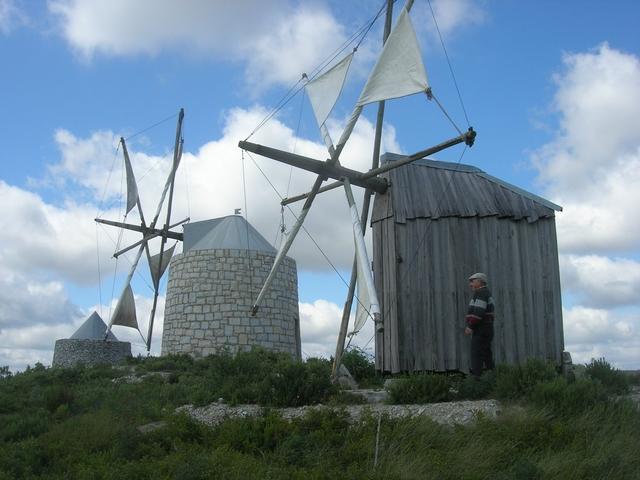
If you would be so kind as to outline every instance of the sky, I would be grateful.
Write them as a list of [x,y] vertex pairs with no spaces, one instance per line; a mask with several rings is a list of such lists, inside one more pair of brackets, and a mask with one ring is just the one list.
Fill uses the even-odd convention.
[[[258,128],[305,72],[311,73],[378,13],[381,0],[238,0],[232,3],[203,0],[47,0],[0,0],[0,140],[1,144],[0,205],[0,365],[17,372],[37,362],[50,366],[55,339],[68,338],[95,309],[108,321],[132,257],[111,258],[116,247],[139,238],[93,222],[95,217],[123,220],[123,160],[118,138],[126,137],[146,216],[152,216],[170,166],[178,110],[185,108],[183,160],[177,177],[173,219],[202,220],[232,214],[238,208],[266,239],[277,245],[282,222],[287,230],[294,223],[290,211],[281,212],[279,197],[306,192],[315,177],[255,155],[242,154],[237,142],[244,139],[320,159],[327,157],[307,100],[301,92],[282,105],[264,125]],[[640,224],[636,207],[640,204],[640,41],[640,4],[634,1],[602,1],[416,0],[411,14],[432,89],[448,114],[461,129],[472,125],[479,135],[473,148],[454,147],[435,156],[439,160],[469,164],[564,207],[556,216],[563,300],[565,348],[579,364],[601,356],[621,369],[640,369]],[[319,196],[291,253],[298,266],[302,348],[306,357],[333,354],[353,253],[350,218],[343,192],[337,189]],[[381,152],[414,153],[457,134],[438,107],[421,95],[387,102]],[[337,138],[372,66],[382,38],[382,20],[377,20],[359,46],[340,102],[329,117],[329,131]],[[370,169],[376,108],[367,106],[340,160],[347,167],[361,170]],[[153,292],[142,268],[133,280],[139,318],[144,334]],[[132,342],[134,353],[144,353],[139,333],[114,326],[117,337]],[[151,353],[159,355],[164,298],[161,293]],[[373,330],[369,324],[352,342],[371,350]],[[398,0],[393,15],[397,18],[402,2]]]

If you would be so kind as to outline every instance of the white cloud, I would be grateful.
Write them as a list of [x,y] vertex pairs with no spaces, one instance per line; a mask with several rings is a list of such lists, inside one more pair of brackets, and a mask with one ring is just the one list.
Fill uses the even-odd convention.
[[[336,344],[342,316],[342,308],[330,301],[320,299],[310,303],[300,303],[300,325],[303,354],[308,357],[331,357],[335,355]],[[358,334],[354,336],[351,345],[360,347],[372,353],[374,344],[371,339],[374,331],[373,321],[368,320]],[[353,325],[353,313],[350,318],[349,333]]]
[[7,35],[19,27],[27,24],[28,20],[26,14],[19,8],[14,0],[0,0],[0,33]]
[[591,359],[604,357],[617,368],[626,369],[637,368],[638,356],[640,349],[640,312],[625,315],[613,313],[606,310],[589,308],[577,306],[563,312],[565,337],[565,349],[570,352],[574,363],[588,363]]
[[[462,27],[481,24],[486,20],[486,13],[481,7],[479,2],[471,0],[434,0],[431,4],[440,32],[445,38],[451,35]],[[427,6],[421,9],[419,5],[416,5],[417,9],[422,10],[421,15],[424,20],[423,22],[415,22],[419,24],[426,24],[429,31],[432,36],[436,37],[437,33],[431,12]]]
[[640,348],[640,316],[636,285],[640,279],[640,262],[622,255],[637,256],[640,243],[640,225],[634,220],[637,216],[635,205],[640,202],[640,136],[636,120],[640,114],[640,59],[635,55],[616,50],[605,43],[590,52],[565,54],[563,60],[563,71],[553,76],[557,88],[552,107],[558,118],[558,128],[554,139],[539,149],[532,157],[541,184],[545,186],[547,196],[564,207],[564,211],[557,216],[558,236],[563,291],[575,300],[575,305],[564,312],[565,342],[575,361],[584,363],[594,358],[604,357],[621,368],[637,368]]
[[[81,284],[95,283],[97,279],[96,230],[93,220],[97,209],[87,204],[77,204],[70,201],[59,207],[47,203],[39,196],[33,193],[7,184],[0,180],[0,203],[12,206],[5,209],[0,219],[0,261],[5,268],[27,275],[35,273],[47,273],[61,279],[68,279]],[[101,260],[105,268],[108,255],[105,250]]]
[[343,29],[328,11],[317,6],[305,5],[298,8],[275,25],[273,31],[264,34],[255,40],[253,45],[245,45],[245,59],[248,65],[247,70],[250,85],[254,85],[283,83],[289,84],[299,79],[303,72],[309,72],[324,61],[330,53],[346,39]]
[[0,335],[4,335],[4,330],[34,324],[52,325],[68,319],[74,319],[80,315],[79,310],[69,299],[61,282],[57,281],[37,281],[35,276],[27,277],[9,270],[4,267],[0,267]]
[[313,68],[346,39],[343,28],[322,4],[302,4],[295,6],[287,0],[216,2],[205,0],[192,0],[177,2],[170,0],[155,0],[95,2],[83,0],[50,0],[49,10],[60,19],[63,34],[69,44],[85,58],[89,59],[99,53],[116,56],[145,55],[156,55],[166,50],[193,53],[208,57],[212,55],[225,61],[246,63],[249,84],[260,89],[278,83],[288,84],[299,79],[303,71]]
[[560,266],[563,290],[570,293],[575,294],[581,304],[590,307],[603,308],[630,305],[640,306],[640,299],[637,286],[640,282],[640,263],[631,259],[619,258],[611,258],[594,255],[579,256],[573,255],[560,255]]
[[[291,84],[327,59],[330,54],[343,44],[351,32],[336,18],[325,2],[307,2],[287,0],[212,2],[208,0],[189,0],[178,2],[171,0],[152,0],[96,2],[85,0],[48,0],[49,10],[59,21],[62,34],[71,47],[87,60],[99,54],[114,56],[157,55],[165,51],[195,54],[208,58],[213,56],[225,61],[245,64],[248,85],[260,91],[275,84]],[[437,0],[432,3],[442,35],[448,36],[461,27],[484,22],[485,14],[476,2],[469,0]],[[430,11],[421,5],[414,9],[418,29],[427,24],[430,36],[436,35]],[[371,59],[365,43],[361,57],[370,63]],[[363,14],[358,13],[357,25],[361,26]],[[375,5],[369,13],[373,16]]]
[[96,2],[85,0],[50,0],[48,4],[49,10],[60,18],[64,35],[72,46],[88,57],[98,52],[113,55],[157,54],[163,49],[196,49],[204,53],[210,52],[230,58],[236,50],[235,44],[266,30],[287,10],[285,1],[273,0],[268,1],[244,0],[223,3],[206,0],[188,0],[177,2],[170,0],[139,0],[133,3],[126,0],[114,0],[107,2]]
[[538,150],[532,159],[538,170],[540,182],[546,185],[547,195],[564,207],[564,212],[558,216],[559,244],[564,253],[634,251],[640,242],[640,225],[629,220],[636,217],[635,205],[640,202],[640,134],[635,121],[640,115],[640,60],[637,56],[619,51],[603,44],[590,53],[565,54],[563,72],[554,77],[558,88],[553,106],[559,116],[559,130],[555,139]]

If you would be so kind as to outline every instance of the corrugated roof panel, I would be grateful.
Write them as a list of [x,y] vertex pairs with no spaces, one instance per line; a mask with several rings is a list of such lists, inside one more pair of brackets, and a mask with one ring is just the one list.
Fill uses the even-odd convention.
[[[419,160],[411,164],[389,171],[388,176],[391,183],[389,193],[396,222],[403,223],[408,219],[425,218],[491,216],[495,216],[517,220],[524,219],[531,223],[541,218],[553,217],[561,207],[547,200],[489,175],[474,166],[427,160]],[[380,203],[381,196],[377,194],[372,217],[373,222],[389,217],[388,201]],[[397,160],[403,156],[388,153],[382,156],[382,163]]]

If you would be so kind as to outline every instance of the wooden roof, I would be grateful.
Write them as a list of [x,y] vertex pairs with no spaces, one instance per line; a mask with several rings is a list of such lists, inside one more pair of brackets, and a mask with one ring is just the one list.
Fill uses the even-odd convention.
[[[562,211],[561,207],[543,198],[494,177],[473,166],[424,159],[388,172],[388,178],[391,183],[388,193],[384,195],[376,195],[372,216],[372,223],[394,216],[396,222],[403,223],[408,219],[424,218],[494,216],[516,220],[526,219],[530,224],[541,218],[553,217],[556,211]],[[390,161],[394,161],[403,157],[397,154],[385,153],[381,159],[383,164]]]

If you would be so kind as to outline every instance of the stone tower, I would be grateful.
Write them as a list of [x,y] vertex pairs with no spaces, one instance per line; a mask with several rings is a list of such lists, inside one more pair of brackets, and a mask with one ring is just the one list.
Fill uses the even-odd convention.
[[199,357],[225,350],[235,353],[260,346],[271,351],[286,352],[299,359],[301,354],[297,284],[297,271],[294,259],[287,257],[281,266],[270,291],[255,317],[250,316],[251,308],[275,258],[276,251],[242,216],[234,215],[185,225],[183,253],[175,256],[170,262],[162,341],[162,354],[186,353]]
[[124,361],[127,357],[131,357],[131,343],[119,341],[112,332],[109,332],[105,341],[105,334],[107,326],[95,310],[69,339],[58,339],[55,343],[52,367],[72,367],[78,364],[83,364],[88,366],[100,364],[116,364]]

